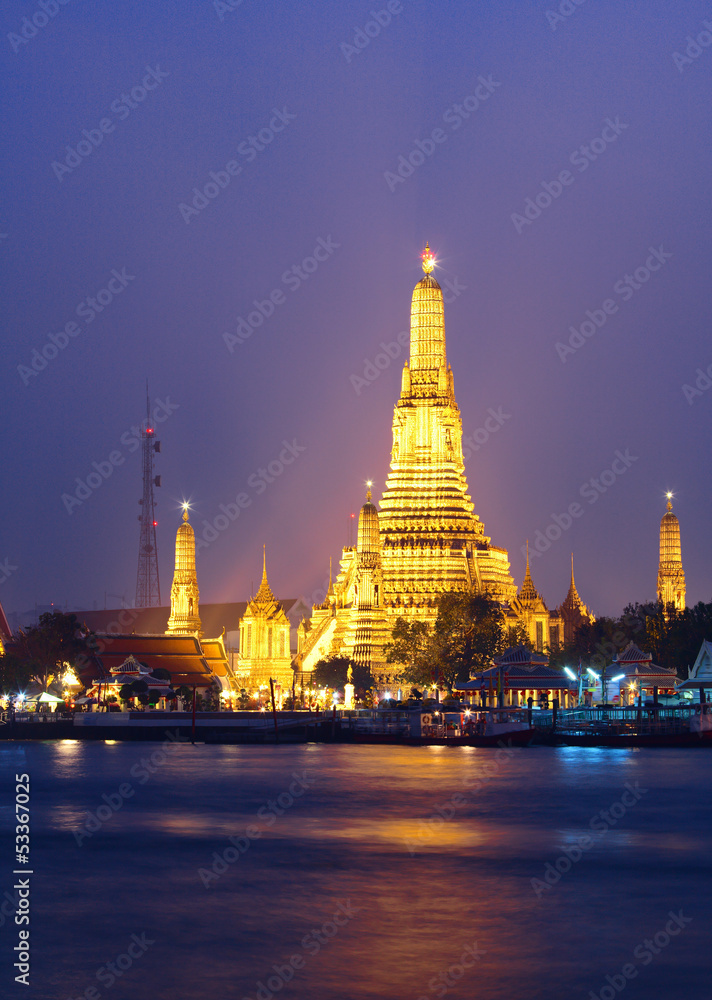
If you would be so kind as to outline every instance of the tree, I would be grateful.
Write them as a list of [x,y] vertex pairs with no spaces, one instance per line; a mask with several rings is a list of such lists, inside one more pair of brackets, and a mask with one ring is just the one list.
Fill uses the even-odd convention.
[[504,615],[500,604],[488,594],[475,594],[468,592],[445,592],[440,596],[434,633],[436,641],[435,646],[441,681],[448,687],[456,680],[465,681],[474,673],[480,672],[490,666],[494,656],[504,651],[507,644]]
[[132,683],[124,683],[119,690],[118,695],[121,702],[125,704],[128,704],[134,696],[134,692],[132,690]]
[[162,667],[155,667],[151,672],[151,676],[156,679],[168,681],[170,685],[172,679],[170,672],[166,669]]
[[10,653],[0,656],[0,687],[3,692],[18,692],[25,689],[33,676],[33,670],[31,664],[20,657]]
[[319,660],[315,666],[311,676],[313,686],[318,687],[342,690],[347,681],[347,673],[352,661],[347,657],[332,656]]
[[392,631],[392,642],[385,645],[384,652],[388,663],[400,664],[404,667],[400,677],[407,682],[426,685],[434,680],[431,669],[428,664],[430,651],[431,627],[426,623],[418,620],[410,621],[404,617],[398,617]]
[[37,624],[24,629],[20,629],[12,641],[14,654],[30,668],[32,674],[46,691],[49,681],[50,675],[59,673],[63,663],[67,662],[78,671],[90,664],[90,635],[83,631],[75,615],[60,612],[42,613]]

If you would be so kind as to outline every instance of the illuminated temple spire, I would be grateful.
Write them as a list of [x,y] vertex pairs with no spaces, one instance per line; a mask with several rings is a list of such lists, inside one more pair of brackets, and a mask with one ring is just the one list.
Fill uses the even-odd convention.
[[189,505],[184,502],[182,522],[177,531],[175,551],[175,569],[171,592],[171,610],[167,625],[167,633],[195,633],[202,636],[202,629],[199,614],[199,596],[195,560],[195,538],[193,529],[188,520]]
[[384,601],[389,605],[434,608],[443,590],[488,590],[502,600],[513,598],[516,592],[510,573],[507,553],[491,546],[469,496],[462,453],[462,423],[455,397],[452,371],[447,362],[442,288],[431,274],[437,262],[428,244],[422,255],[423,278],[415,285],[411,301],[410,354],[404,365],[400,396],[394,411],[391,465],[380,507],[380,521],[384,582]]
[[526,548],[526,567],[525,576],[521,587],[517,595],[520,602],[532,602],[543,601],[533,581],[530,570],[529,549],[529,543],[527,539]]
[[266,546],[263,544],[263,572],[260,586],[257,593],[253,599],[256,603],[268,604],[276,601],[268,582],[266,570]]
[[684,610],[686,603],[686,587],[681,555],[680,527],[678,518],[672,511],[672,493],[667,492],[667,509],[661,520],[660,531],[660,551],[657,590],[658,601],[666,608],[671,604],[677,612]]

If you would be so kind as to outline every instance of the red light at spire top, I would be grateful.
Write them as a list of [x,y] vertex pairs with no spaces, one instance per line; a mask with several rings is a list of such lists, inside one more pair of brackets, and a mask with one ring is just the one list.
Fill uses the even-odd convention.
[[157,526],[157,521],[153,520],[155,521],[152,522],[154,527]]

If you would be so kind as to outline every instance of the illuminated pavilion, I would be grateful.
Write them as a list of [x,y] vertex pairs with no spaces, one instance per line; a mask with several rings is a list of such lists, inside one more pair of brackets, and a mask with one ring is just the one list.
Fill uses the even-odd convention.
[[[371,501],[370,491],[360,514],[357,546],[343,548],[339,571],[323,603],[313,608],[311,618],[299,627],[296,670],[309,673],[324,656],[344,656],[369,667],[380,686],[390,683],[399,668],[386,664],[383,649],[399,616],[434,624],[439,596],[446,591],[486,592],[501,602],[509,619],[523,621],[535,648],[543,650],[555,635],[557,642],[565,638],[568,604],[554,613],[555,633],[550,632],[551,614],[533,585],[528,565],[526,578],[519,594],[511,574],[507,550],[492,544],[468,492],[462,448],[462,421],[455,397],[453,373],[447,361],[442,290],[432,273],[436,263],[428,245],[422,255],[424,276],[415,287],[411,302],[410,353],[402,371],[401,392],[394,409],[391,463],[379,511]],[[573,616],[590,615],[575,591],[573,576],[568,598]]]

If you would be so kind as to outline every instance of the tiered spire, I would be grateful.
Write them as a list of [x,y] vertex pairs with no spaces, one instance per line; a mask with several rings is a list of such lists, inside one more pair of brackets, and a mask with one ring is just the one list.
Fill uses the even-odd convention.
[[537,601],[542,599],[532,579],[530,570],[529,547],[529,543],[527,539],[526,548],[526,568],[524,580],[517,596],[520,601]]
[[667,509],[661,520],[660,531],[660,556],[657,589],[658,600],[666,609],[670,604],[678,611],[684,610],[686,603],[686,587],[681,555],[680,526],[678,518],[672,511],[672,493],[667,492]]
[[257,593],[254,598],[254,602],[265,603],[273,602],[276,600],[268,582],[266,570],[266,546],[263,544],[263,572],[260,586]]
[[573,553],[571,553],[571,579],[570,586],[562,606],[572,609],[579,609],[583,608],[586,613],[588,612],[579,595],[575,584],[573,562]]
[[191,633],[203,634],[199,612],[199,595],[195,559],[195,537],[193,529],[189,522],[189,506],[187,502],[183,504],[182,522],[177,531],[175,551],[175,567],[171,593],[171,611],[167,626],[167,632],[180,634]]

